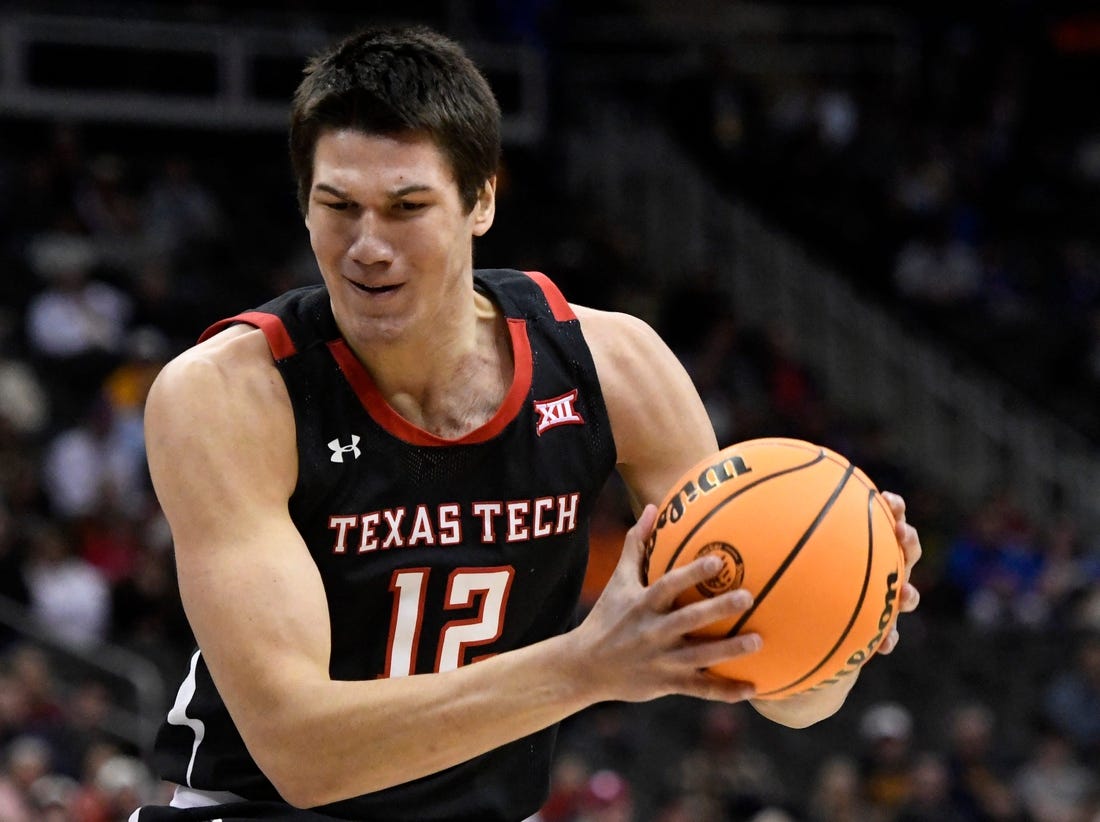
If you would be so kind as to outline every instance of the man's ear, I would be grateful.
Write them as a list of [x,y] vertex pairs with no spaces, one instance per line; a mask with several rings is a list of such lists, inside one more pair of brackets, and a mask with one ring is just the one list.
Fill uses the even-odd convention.
[[478,199],[474,206],[474,218],[472,232],[474,236],[483,236],[492,225],[495,215],[495,193],[497,180],[496,175],[492,175],[485,183],[478,195]]

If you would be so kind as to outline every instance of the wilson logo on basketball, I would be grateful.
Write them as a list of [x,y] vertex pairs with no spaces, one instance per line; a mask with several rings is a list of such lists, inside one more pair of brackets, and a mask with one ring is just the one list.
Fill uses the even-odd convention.
[[546,400],[534,400],[534,406],[539,416],[536,426],[536,432],[539,437],[546,431],[554,427],[565,425],[584,425],[584,420],[576,411],[574,405],[578,395],[578,389],[573,390],[560,396]]
[[818,684],[811,690],[815,690],[834,684],[844,677],[848,676],[859,670],[862,666],[875,652],[882,641],[891,623],[895,618],[898,605],[898,582],[901,574],[893,571],[886,575],[883,606],[878,619],[877,631],[866,644],[864,648],[858,649],[847,659],[844,667],[839,670],[831,677]]

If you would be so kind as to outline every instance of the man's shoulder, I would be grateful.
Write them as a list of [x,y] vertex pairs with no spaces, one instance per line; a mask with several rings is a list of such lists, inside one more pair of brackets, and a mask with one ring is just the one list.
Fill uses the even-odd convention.
[[269,347],[261,329],[246,325],[234,325],[216,333],[181,353],[168,363],[157,376],[150,393],[151,400],[161,399],[160,405],[167,410],[197,405],[201,408],[236,402],[251,404],[274,398],[282,388]]

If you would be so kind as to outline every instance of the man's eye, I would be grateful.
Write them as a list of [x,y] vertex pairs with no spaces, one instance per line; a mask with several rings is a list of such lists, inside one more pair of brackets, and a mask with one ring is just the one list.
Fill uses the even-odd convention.
[[340,201],[336,202],[329,202],[323,203],[324,206],[332,210],[339,211],[344,211],[348,209],[349,205],[347,202]]
[[397,205],[398,210],[405,212],[415,212],[423,209],[427,207],[427,203],[411,201],[400,201]]

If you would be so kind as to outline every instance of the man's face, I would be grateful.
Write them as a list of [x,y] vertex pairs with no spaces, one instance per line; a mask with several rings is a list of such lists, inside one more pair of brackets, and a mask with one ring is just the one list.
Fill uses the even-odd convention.
[[488,184],[471,212],[464,208],[448,161],[430,138],[420,134],[378,135],[343,128],[322,133],[315,147],[313,177],[306,218],[312,245],[341,331],[354,344],[399,342],[413,334],[427,334],[434,325],[452,315],[457,300],[471,300],[472,240],[490,228],[494,209],[493,183]]

